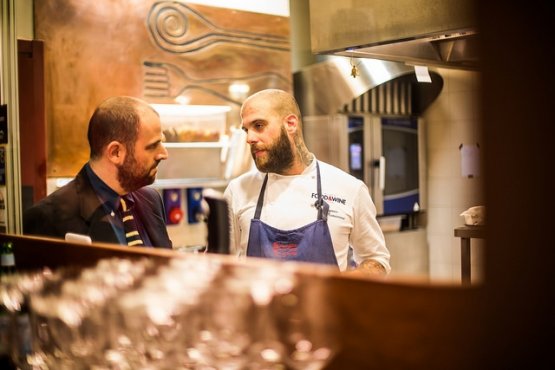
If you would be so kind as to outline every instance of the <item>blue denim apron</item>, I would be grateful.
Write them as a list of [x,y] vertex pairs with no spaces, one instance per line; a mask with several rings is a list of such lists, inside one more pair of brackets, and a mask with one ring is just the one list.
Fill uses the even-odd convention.
[[271,258],[285,260],[320,263],[338,266],[327,222],[329,206],[322,198],[320,172],[317,161],[317,200],[315,204],[317,211],[317,220],[300,228],[292,230],[280,230],[262,222],[260,218],[266,186],[269,174],[266,174],[259,196],[254,217],[251,221],[247,251],[247,256]]

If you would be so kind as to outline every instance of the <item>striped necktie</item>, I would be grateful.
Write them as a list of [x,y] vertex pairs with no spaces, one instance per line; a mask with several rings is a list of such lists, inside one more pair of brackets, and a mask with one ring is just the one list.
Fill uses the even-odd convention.
[[143,246],[143,242],[138,231],[134,218],[132,211],[133,204],[131,200],[121,197],[120,199],[121,205],[120,209],[127,243],[128,246]]

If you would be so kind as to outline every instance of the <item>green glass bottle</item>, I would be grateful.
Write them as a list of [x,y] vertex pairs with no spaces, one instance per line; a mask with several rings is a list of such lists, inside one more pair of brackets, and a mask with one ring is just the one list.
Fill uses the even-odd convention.
[[2,244],[1,251],[1,257],[0,278],[6,278],[7,276],[15,274],[16,271],[15,260],[13,252],[13,245],[11,241],[7,241]]
[[[17,369],[11,358],[11,348],[12,314],[10,313],[2,300],[0,300],[0,369],[8,369],[6,370]],[[0,288],[2,291],[7,288],[10,279],[12,279],[16,271],[12,245],[12,242],[4,242],[0,247],[1,254],[0,257]],[[5,295],[1,294],[0,297]]]

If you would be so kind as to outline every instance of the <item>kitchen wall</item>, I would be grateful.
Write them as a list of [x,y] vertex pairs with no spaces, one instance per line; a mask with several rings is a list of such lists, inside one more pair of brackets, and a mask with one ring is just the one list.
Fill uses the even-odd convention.
[[[444,78],[444,87],[437,99],[431,104],[424,114],[425,123],[427,127],[428,187],[427,235],[429,248],[429,271],[431,279],[460,281],[460,239],[454,236],[454,227],[464,226],[464,218],[459,214],[471,206],[484,205],[484,199],[482,188],[484,178],[483,173],[470,177],[462,175],[462,158],[460,146],[478,146],[478,153],[482,152],[484,143],[481,136],[478,101],[479,89],[477,72],[448,69],[437,69],[436,71]],[[471,239],[471,254],[472,280],[477,281],[483,279],[483,257],[484,241],[479,239]],[[479,162],[473,162],[475,169],[479,172]]]
[[33,39],[34,30],[33,27],[33,20],[32,16],[33,12],[33,0],[19,0],[15,3],[16,27],[17,37],[23,39]]
[[[150,103],[164,104],[219,105],[228,107],[227,122],[229,129],[237,125],[241,102],[248,94],[267,88],[291,89],[289,21],[286,17],[180,2],[150,0],[141,2],[100,0],[93,3],[76,0],[58,0],[54,2],[35,1],[35,38],[44,40],[44,52],[47,131],[52,132],[65,132],[63,136],[47,136],[47,177],[72,177],[88,158],[88,148],[84,139],[89,117],[98,103],[109,96],[124,95],[141,97]],[[178,120],[163,127],[169,142],[208,141],[203,128]]]

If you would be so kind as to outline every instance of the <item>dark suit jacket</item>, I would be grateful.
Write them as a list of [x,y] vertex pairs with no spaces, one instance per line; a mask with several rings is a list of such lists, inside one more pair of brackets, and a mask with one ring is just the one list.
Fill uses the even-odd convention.
[[[69,232],[90,236],[93,242],[119,243],[110,223],[109,216],[104,209],[88,178],[84,166],[73,180],[37,203],[23,213],[23,233],[51,237],[65,238],[65,234]],[[166,228],[164,206],[160,195],[155,189],[144,187],[132,193],[134,202],[141,205],[137,210],[137,216],[141,221],[153,245],[162,248],[171,248],[172,244]]]

